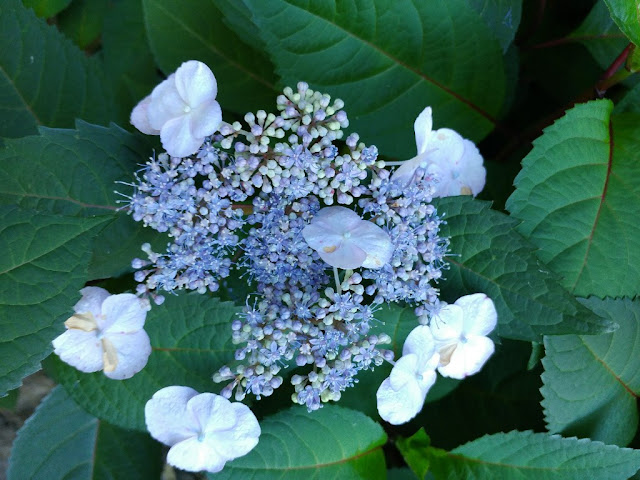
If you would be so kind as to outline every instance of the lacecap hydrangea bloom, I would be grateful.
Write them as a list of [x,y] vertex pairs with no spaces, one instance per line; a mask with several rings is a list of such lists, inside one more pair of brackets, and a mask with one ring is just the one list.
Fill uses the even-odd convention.
[[112,295],[104,289],[97,287],[86,287],[81,290],[82,299],[73,307],[75,314],[65,321],[66,331],[53,340],[54,353],[64,362],[83,372],[94,372],[102,370],[107,377],[120,380],[129,378],[144,368],[151,352],[150,340],[143,328],[149,306],[148,300],[143,300],[132,294],[124,294]]
[[400,164],[399,168],[394,172],[392,179],[403,184],[410,184],[414,179],[417,168],[423,168],[437,180],[434,197],[440,197],[460,195],[476,195],[484,188],[486,175],[486,171],[483,165],[483,159],[474,143],[464,138],[455,131],[447,128],[432,130],[432,107],[426,107],[416,119],[414,125],[417,150],[417,156]]
[[213,393],[199,393],[191,388],[182,386],[171,386],[160,389],[145,405],[145,419],[148,430],[152,437],[170,447],[167,457],[167,463],[183,470],[217,472],[223,469],[226,462],[245,455],[257,445],[261,431],[257,419],[246,405],[228,400]]
[[[410,184],[393,180],[375,146],[365,146],[356,133],[343,138],[348,121],[341,99],[336,101],[300,82],[296,91],[287,87],[277,99],[277,113],[261,111],[244,115],[245,124],[223,122],[217,132],[205,138],[195,153],[179,157],[165,152],[151,158],[139,175],[127,207],[134,220],[169,236],[170,243],[165,252],[154,252],[149,245],[142,245],[147,258],[134,259],[139,295],[161,301],[163,293],[184,289],[205,293],[223,289],[231,274],[251,283],[255,293],[246,299],[244,313],[231,324],[233,342],[238,345],[234,362],[214,373],[214,381],[227,383],[220,394],[241,400],[249,393],[258,398],[270,395],[283,384],[282,369],[287,366],[303,367],[290,380],[294,388],[291,400],[314,411],[324,402],[340,399],[341,393],[356,382],[357,374],[393,358],[393,352],[382,347],[392,339],[384,332],[371,333],[376,311],[382,303],[401,302],[413,305],[418,316],[431,311],[439,296],[435,283],[441,276],[449,240],[439,236],[440,218],[430,202],[436,188],[432,178],[422,167],[414,170]],[[163,89],[156,89],[150,102],[162,102]],[[154,108],[144,107],[151,125]]]

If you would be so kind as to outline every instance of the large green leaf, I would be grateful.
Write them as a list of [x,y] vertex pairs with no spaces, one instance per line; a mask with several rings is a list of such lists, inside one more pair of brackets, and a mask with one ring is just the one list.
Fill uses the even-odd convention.
[[13,206],[0,206],[0,299],[0,396],[20,385],[22,378],[40,369],[40,362],[52,351],[51,342],[63,329],[62,323],[79,297],[79,292],[86,280],[87,265],[90,257],[90,242],[104,220],[100,217],[90,218],[79,218],[38,213]]
[[618,26],[635,45],[640,46],[640,0],[604,0],[610,10],[611,16]]
[[314,479],[354,479],[373,480],[386,478],[386,468],[382,448],[387,438],[381,426],[359,412],[331,405],[327,405],[319,410],[309,413],[302,407],[295,407],[264,419],[260,424],[262,432],[258,446],[247,455],[227,464],[221,472],[209,476],[210,480],[227,479],[248,479],[258,480],[277,479],[281,480]]
[[418,475],[423,475],[427,468],[438,479],[453,480],[511,478],[522,480],[585,480],[625,480],[640,468],[640,451],[618,447],[584,439],[567,438],[539,433],[515,431],[486,436],[461,446],[449,452],[432,447],[427,436],[421,431],[412,437],[398,442],[401,452]]
[[580,26],[568,36],[568,39],[578,41],[584,45],[603,69],[607,69],[616,58],[628,44],[628,40],[620,30],[609,14],[609,12],[603,0],[598,0],[589,14]]
[[537,259],[535,250],[531,244],[515,231],[517,221],[506,215],[490,209],[488,203],[461,196],[444,198],[434,201],[439,213],[447,220],[440,235],[451,237],[450,254],[447,259],[451,269],[445,273],[446,281],[440,283],[444,299],[452,301],[467,293],[484,292],[493,300],[498,312],[498,335],[509,338],[534,341],[541,341],[544,334],[591,333],[600,333],[611,330],[612,324],[596,315],[581,305],[559,284],[558,279]]
[[616,114],[628,112],[640,113],[640,83],[626,93],[623,97],[615,107],[613,112]]
[[544,399],[542,403],[549,431],[566,435],[587,437],[607,443],[625,446],[634,438],[638,425],[637,398],[640,392],[640,301],[627,299],[616,300],[591,298],[584,303],[595,311],[616,321],[620,327],[615,333],[596,336],[581,336],[573,335],[545,337],[546,356],[543,360],[545,371],[542,377],[544,384],[541,390]]
[[161,456],[161,446],[145,434],[123,430],[103,422],[82,410],[66,393],[61,387],[56,387],[43,401],[34,414],[20,430],[13,446],[8,473],[8,480],[22,480],[103,479],[107,480],[121,478],[132,479],[144,479],[159,478],[162,467]]
[[147,365],[143,370],[130,379],[121,381],[108,379],[102,372],[85,374],[63,363],[53,355],[46,365],[58,382],[62,384],[74,400],[86,410],[96,416],[109,422],[126,428],[145,429],[144,406],[156,391],[169,385],[185,385],[200,391],[219,391],[222,384],[214,384],[211,377],[222,365],[232,360],[236,348],[231,341],[231,323],[240,309],[229,302],[221,302],[214,298],[196,294],[185,294],[177,296],[168,296],[164,304],[160,306],[154,306],[147,316],[145,328],[151,340],[152,352]]
[[143,0],[144,13],[148,37],[157,62],[166,75],[177,69],[182,62],[193,59],[202,61],[210,67],[217,78],[219,95],[218,99],[223,107],[241,114],[261,108],[274,108],[277,93],[274,86],[276,81],[271,64],[263,53],[248,45],[223,23],[223,13],[217,8],[215,0],[206,0],[199,2],[197,8],[190,7],[186,8],[182,0]]
[[480,15],[487,25],[492,31],[499,42],[503,52],[506,52],[513,40],[518,29],[520,23],[522,11],[522,0],[471,0],[469,3]]
[[515,179],[516,190],[508,200],[507,207],[514,217],[522,221],[517,229],[540,249],[538,255],[552,270],[563,276],[562,282],[567,289],[578,296],[635,296],[640,290],[640,223],[637,216],[640,211],[640,191],[637,187],[640,182],[640,149],[637,142],[640,137],[640,115],[626,114],[611,118],[612,103],[606,99],[576,106],[544,131],[543,135],[534,141],[534,148],[523,161],[523,169]]
[[35,16],[33,11],[24,7],[20,0],[4,0],[0,6],[0,90],[0,137],[16,137],[36,133],[36,125],[71,127],[76,117],[80,117],[90,122],[106,124],[113,119],[114,107],[110,89],[103,82],[102,66],[94,59],[88,58],[56,29]]
[[102,32],[103,26],[103,19],[108,7],[107,0],[74,0],[74,2],[57,17],[57,25],[60,30],[77,45],[83,49],[89,48],[97,43]]
[[71,0],[22,0],[23,4],[27,7],[32,8],[39,17],[47,18],[51,17],[55,15],[66,8],[71,2]]
[[312,1],[306,0],[244,0],[253,13],[253,19],[284,83],[292,85],[301,80],[309,82],[312,87],[343,99],[353,128],[368,143],[375,143],[382,153],[408,159],[416,154],[413,123],[417,115],[428,105],[433,106],[435,126],[452,128],[475,140],[479,140],[492,130],[504,98],[504,70],[500,48],[478,13],[463,0],[385,0],[344,2],[333,0]]
[[[129,269],[132,258],[140,255],[140,244],[160,240],[160,236],[136,223],[123,211],[117,212],[119,196],[114,189],[129,195],[133,189],[125,185],[116,185],[116,181],[132,181],[134,172],[148,154],[146,144],[134,136],[114,125],[107,128],[78,122],[76,130],[68,130],[41,128],[41,135],[6,141],[5,148],[0,150],[0,204],[16,204],[22,207],[66,215],[85,216],[102,215],[111,222],[101,233],[99,241],[95,244],[89,275],[91,279],[104,278],[121,273]],[[25,158],[29,160],[29,168],[25,168]]]

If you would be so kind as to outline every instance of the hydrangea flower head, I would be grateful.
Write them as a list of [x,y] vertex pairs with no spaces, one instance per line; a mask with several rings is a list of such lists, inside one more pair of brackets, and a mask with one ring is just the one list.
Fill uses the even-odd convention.
[[213,393],[199,393],[191,388],[182,386],[170,386],[160,390],[145,404],[145,419],[148,430],[155,439],[171,447],[167,456],[167,463],[183,470],[192,471],[200,471],[205,470],[212,473],[221,471],[226,462],[246,454],[257,445],[261,430],[256,417],[246,405],[228,400]]
[[182,64],[177,70],[155,88],[151,95],[142,100],[133,110],[130,119],[131,123],[143,133],[160,136],[163,146],[170,155],[176,157],[184,157],[196,153],[202,145],[206,137],[217,131],[222,122],[221,108],[215,99],[217,94],[217,82],[211,70],[202,62],[192,60]]
[[407,338],[403,347],[403,356],[396,361],[389,377],[383,381],[376,394],[378,412],[385,421],[396,425],[408,422],[420,412],[423,406],[427,393],[436,380],[435,370],[440,360],[432,334],[428,326],[421,325],[413,329]]
[[75,314],[65,322],[67,330],[53,341],[54,351],[64,362],[83,372],[94,372],[102,370],[107,377],[120,380],[129,378],[144,368],[151,352],[150,340],[143,328],[149,303],[132,294],[110,295],[108,291],[97,287],[86,287],[81,290],[82,298],[74,307]]
[[307,243],[314,249],[325,262],[332,266],[344,269],[352,269],[360,267],[375,269],[382,268],[391,258],[393,251],[393,246],[388,234],[380,227],[373,223],[362,219],[352,210],[339,206],[322,208],[313,218],[310,224],[303,229],[302,234]]
[[439,182],[436,188],[435,196],[439,197],[459,195],[477,195],[484,187],[486,175],[486,171],[483,165],[483,159],[473,142],[465,139],[453,130],[445,128],[432,131],[432,112],[431,107],[426,107],[415,120],[414,127],[417,149],[417,156],[405,162],[394,172],[392,179],[406,185],[413,181],[415,173],[418,168],[424,168],[431,174],[436,176]]
[[461,297],[453,304],[444,306],[432,320],[430,326],[440,357],[439,372],[444,376],[461,379],[479,372],[494,351],[493,341],[486,336],[495,328],[497,321],[497,313],[492,300],[484,294],[479,293]]

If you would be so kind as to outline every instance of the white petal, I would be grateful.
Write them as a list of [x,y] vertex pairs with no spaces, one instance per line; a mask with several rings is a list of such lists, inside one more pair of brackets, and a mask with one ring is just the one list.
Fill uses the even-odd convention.
[[217,101],[213,100],[205,103],[191,111],[189,115],[190,127],[193,136],[197,138],[209,136],[219,129],[222,123],[222,114],[220,106]]
[[464,310],[458,305],[446,305],[432,318],[429,326],[438,350],[447,345],[458,342],[463,331],[464,319]]
[[175,72],[175,85],[180,95],[190,107],[195,108],[204,103],[214,100],[217,94],[217,83],[214,75],[207,65],[198,61],[192,60],[183,63]]
[[450,362],[445,366],[437,368],[441,375],[456,379],[461,379],[479,372],[494,351],[494,344],[489,338],[481,336],[467,338],[466,342],[460,342],[452,355]]
[[220,455],[217,451],[204,441],[200,441],[195,437],[191,437],[172,446],[169,451],[167,457],[167,463],[182,470],[197,472],[205,470],[209,472],[214,473],[221,471],[228,459]]
[[203,393],[191,399],[188,403],[187,410],[197,423],[201,432],[206,432],[218,430],[226,430],[232,428],[236,423],[235,411],[231,407],[231,402],[225,398],[219,395],[211,393]]
[[418,156],[427,150],[427,144],[428,138],[432,130],[432,111],[431,107],[426,107],[417,117],[414,123],[414,129]]
[[111,295],[108,291],[99,287],[85,287],[79,291],[82,295],[82,298],[77,302],[73,308],[76,313],[84,313],[89,312],[93,314],[93,316],[97,318],[102,313],[102,303]]
[[185,109],[186,105],[179,93],[175,84],[175,74],[171,74],[168,78],[154,88],[151,95],[151,101],[147,108],[147,116],[151,127],[157,130],[161,130],[163,125],[170,120],[177,117],[185,114]]
[[133,333],[115,333],[105,334],[105,338],[111,341],[117,352],[117,364],[116,369],[111,372],[105,372],[106,376],[113,379],[121,380],[130,378],[144,368],[152,351],[149,338],[147,334],[143,329]]
[[88,373],[102,370],[103,366],[102,351],[101,341],[98,339],[95,331],[87,332],[75,329],[69,329],[53,340],[54,353],[58,355],[62,361],[74,367],[80,371]]
[[460,173],[459,180],[464,186],[471,190],[471,194],[476,195],[481,192],[485,185],[486,177],[486,170],[483,165],[483,158],[474,143],[466,139],[463,140],[464,148],[464,152],[460,162]]
[[404,186],[408,185],[412,181],[415,171],[422,166],[427,167],[428,151],[402,163],[394,172],[391,177],[391,181],[395,181]]
[[381,268],[390,261],[394,248],[389,236],[382,228],[370,221],[362,220],[350,231],[349,242],[355,245],[366,253],[366,258],[362,264],[363,267],[373,269]]
[[390,385],[394,390],[400,390],[406,385],[413,382],[417,382],[418,362],[419,358],[417,354],[411,353],[404,355],[397,360],[390,373],[389,379]]
[[168,154],[174,157],[186,157],[197,152],[204,141],[204,137],[194,137],[191,131],[189,115],[183,115],[174,118],[166,122],[161,129],[160,136],[162,144]]
[[[258,443],[261,432],[259,424],[255,416],[247,406],[241,403],[235,402],[230,404],[230,416],[236,419],[233,426],[226,430],[220,430],[219,426],[215,426],[213,431],[208,430],[204,440],[213,448],[213,444],[220,455],[230,460],[245,455],[255,447]],[[209,427],[213,427],[212,422],[209,422]]]
[[146,304],[141,301],[136,295],[125,293],[111,296],[104,301],[102,305],[102,313],[104,317],[103,321],[98,320],[98,325],[101,330],[106,333],[129,333],[138,331],[142,329],[145,322],[147,311]]
[[157,391],[145,406],[145,419],[148,431],[153,438],[169,446],[173,445],[196,435],[198,425],[194,423],[191,415],[187,415],[187,401],[199,394],[194,389],[182,386],[170,386]]
[[496,327],[497,321],[497,313],[493,301],[483,293],[475,294],[464,296],[456,300],[455,304],[462,308],[464,317],[463,330],[465,334],[485,336],[489,334]]
[[419,325],[410,332],[405,341],[402,352],[403,356],[412,353],[417,355],[422,360],[418,363],[424,363],[430,359],[436,351],[436,346],[430,327],[423,325]]
[[390,379],[386,378],[382,383],[376,393],[377,405],[378,412],[381,418],[390,423],[396,425],[402,424],[407,422],[417,415],[422,409],[426,395],[420,388],[416,382],[409,382],[401,390],[394,390],[391,386]]
[[151,94],[139,102],[132,111],[130,117],[130,123],[140,131],[145,134],[150,135],[158,135],[160,131],[150,126],[148,115],[148,108],[151,101]]

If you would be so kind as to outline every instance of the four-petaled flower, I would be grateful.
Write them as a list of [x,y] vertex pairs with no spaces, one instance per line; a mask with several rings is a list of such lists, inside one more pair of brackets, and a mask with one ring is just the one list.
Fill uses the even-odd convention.
[[360,267],[375,269],[382,268],[390,259],[393,253],[393,245],[389,236],[382,228],[371,222],[362,219],[353,211],[347,208],[339,206],[322,208],[303,230],[302,235],[311,248],[317,251],[322,260],[332,266],[344,269],[352,269]]
[[493,341],[486,336],[495,328],[497,321],[497,314],[493,301],[484,294],[479,293],[461,297],[453,304],[444,306],[431,321],[430,326],[440,357],[439,372],[444,376],[461,379],[479,372],[494,351]]
[[257,445],[261,430],[256,417],[246,405],[228,400],[221,396],[211,393],[199,393],[191,388],[182,386],[172,386],[160,389],[145,405],[145,418],[148,431],[157,440],[171,447],[167,456],[167,463],[183,470],[217,472],[223,469],[226,462],[246,454]]
[[427,393],[436,380],[435,370],[439,362],[440,357],[436,350],[436,346],[429,327],[421,325],[413,329],[405,341],[403,348],[402,357],[397,360],[388,378],[383,381],[376,394],[378,411],[382,419],[396,425],[408,422],[420,412],[423,406]]
[[474,143],[464,138],[452,129],[443,128],[432,131],[432,108],[427,106],[415,120],[414,127],[417,149],[417,156],[404,162],[394,173],[391,178],[405,185],[411,183],[418,168],[424,168],[430,174],[436,176],[438,180],[435,196],[440,197],[459,195],[477,195],[485,186],[486,171],[483,165],[483,159]]
[[65,321],[66,331],[53,341],[54,352],[66,363],[83,372],[94,372],[102,370],[107,377],[114,379],[128,379],[144,368],[151,352],[150,340],[143,328],[149,306],[148,302],[140,299],[132,294],[110,295],[108,291],[97,287],[86,287],[81,290],[82,298],[74,307],[75,314]]
[[197,152],[202,145],[206,137],[217,131],[222,122],[221,107],[215,99],[217,94],[217,82],[211,70],[202,62],[192,60],[184,63],[172,74],[155,88],[152,93],[140,102],[132,111],[130,120],[133,125],[143,133],[153,135],[160,134],[162,144],[169,155],[176,157],[185,157]]

